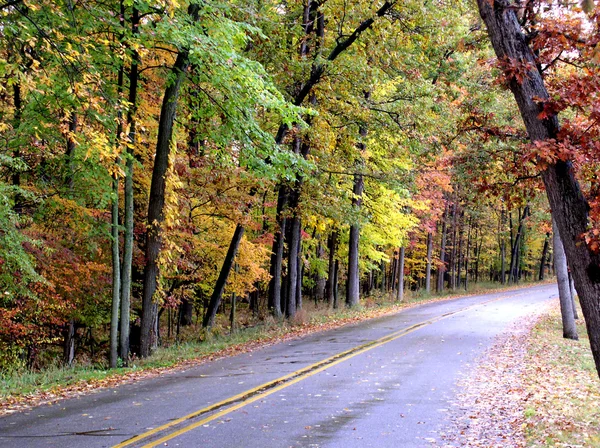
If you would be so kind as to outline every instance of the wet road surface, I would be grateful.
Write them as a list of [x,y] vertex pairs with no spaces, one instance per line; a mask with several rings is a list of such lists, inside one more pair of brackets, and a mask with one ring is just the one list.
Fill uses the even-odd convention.
[[554,284],[462,298],[419,306],[388,316],[278,344],[248,353],[149,379],[0,418],[0,447],[137,447],[146,446],[219,447],[426,447],[447,422],[449,407],[456,393],[455,384],[459,376],[469,372],[478,356],[501,334],[520,319],[542,311],[558,295]]

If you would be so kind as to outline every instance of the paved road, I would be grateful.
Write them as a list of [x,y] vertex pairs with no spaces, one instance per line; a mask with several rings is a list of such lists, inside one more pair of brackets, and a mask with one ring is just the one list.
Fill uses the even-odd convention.
[[546,303],[557,296],[556,287],[547,285],[507,292],[469,297],[419,306],[394,315],[314,335],[152,379],[99,392],[0,419],[0,447],[101,447],[120,446],[243,447],[426,447],[445,423],[458,376],[469,371],[478,355],[490,345],[495,337],[521,318],[543,310]]

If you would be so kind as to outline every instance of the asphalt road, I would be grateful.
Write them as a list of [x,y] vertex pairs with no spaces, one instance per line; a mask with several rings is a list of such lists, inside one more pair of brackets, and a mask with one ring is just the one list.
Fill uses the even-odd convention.
[[0,418],[0,447],[117,447],[161,446],[208,447],[427,447],[447,421],[457,379],[471,370],[477,357],[502,333],[521,318],[540,312],[557,294],[556,286],[546,285],[500,293],[468,297],[420,306],[389,316],[267,347],[263,349],[136,383],[99,391],[92,394]]

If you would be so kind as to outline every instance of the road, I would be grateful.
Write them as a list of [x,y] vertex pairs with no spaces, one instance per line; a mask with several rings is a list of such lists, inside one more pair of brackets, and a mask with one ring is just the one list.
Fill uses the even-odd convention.
[[558,293],[553,284],[505,292],[461,298],[423,305],[388,316],[274,345],[249,353],[220,360],[155,378],[96,392],[92,394],[0,418],[0,447],[137,447],[166,446],[197,447],[426,447],[447,422],[457,380],[472,369],[477,357],[493,343],[494,338],[524,317],[540,312]]

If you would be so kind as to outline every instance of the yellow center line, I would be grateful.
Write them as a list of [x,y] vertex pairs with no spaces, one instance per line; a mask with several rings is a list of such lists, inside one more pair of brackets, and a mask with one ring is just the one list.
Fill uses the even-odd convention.
[[467,310],[513,296],[511,295],[488,300],[477,304],[468,306],[418,323],[380,338],[352,348],[263,384],[174,420],[145,432],[116,445],[112,448],[125,448],[186,421],[233,403],[237,403],[207,417],[168,434],[143,446],[145,448],[155,447],[196,428],[261,399],[310,377],[340,363],[373,349],[395,340],[421,328]]

